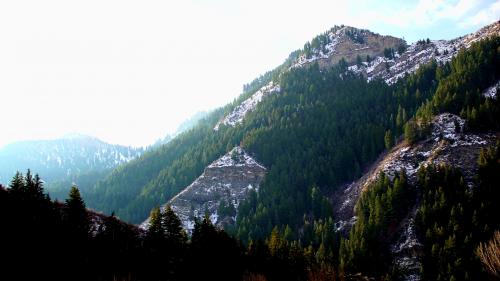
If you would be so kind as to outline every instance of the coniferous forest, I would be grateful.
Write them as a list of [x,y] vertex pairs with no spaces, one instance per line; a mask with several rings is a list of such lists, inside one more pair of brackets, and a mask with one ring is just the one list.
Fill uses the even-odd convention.
[[[489,275],[478,252],[483,242],[487,242],[500,226],[500,220],[496,217],[500,210],[496,200],[499,195],[500,143],[495,147],[481,151],[478,161],[480,168],[476,179],[477,187],[473,190],[468,189],[459,170],[446,166],[429,166],[419,171],[417,187],[408,184],[405,173],[401,172],[393,181],[382,173],[357,203],[358,220],[346,239],[331,231],[333,224],[332,219],[315,221],[309,228],[303,230],[313,237],[310,245],[304,245],[300,239],[296,239],[291,229],[274,227],[269,237],[263,240],[252,240],[245,244],[213,225],[208,217],[196,222],[191,237],[183,230],[179,219],[168,206],[163,212],[158,208],[152,209],[149,229],[144,230],[123,222],[114,216],[105,216],[87,209],[77,187],[73,186],[65,202],[52,201],[45,192],[40,177],[28,171],[25,176],[17,172],[8,188],[0,187],[0,223],[7,227],[1,234],[0,240],[3,257],[2,280],[134,280],[354,280],[352,273],[361,273],[386,280],[398,280],[398,272],[390,271],[391,261],[388,245],[397,223],[406,212],[418,186],[422,204],[417,213],[417,227],[424,244],[424,257],[422,271],[425,280],[487,280],[494,275]],[[30,270],[19,270],[19,263]]]
[[[0,247],[3,258],[0,280],[262,280],[365,280],[369,277],[379,280],[400,280],[402,274],[394,269],[390,245],[394,240],[397,228],[415,202],[419,202],[415,222],[416,232],[423,245],[421,271],[423,280],[498,280],[499,274],[491,256],[499,253],[494,247],[499,228],[500,143],[482,150],[477,158],[478,169],[472,188],[466,184],[461,169],[448,165],[425,165],[417,171],[417,181],[411,184],[404,169],[392,178],[382,172],[362,193],[355,209],[357,219],[351,230],[345,235],[335,231],[331,199],[336,187],[356,179],[383,153],[400,143],[414,144],[429,137],[432,118],[442,112],[454,113],[466,120],[466,132],[498,134],[500,115],[500,100],[483,97],[482,92],[500,79],[500,37],[495,37],[475,43],[444,65],[433,61],[392,85],[380,80],[367,82],[366,78],[349,71],[344,60],[328,70],[316,64],[278,74],[280,69],[290,67],[288,62],[245,87],[248,94],[277,78],[282,89],[279,95],[271,95],[249,114],[243,124],[214,131],[213,127],[238,101],[211,114],[196,126],[168,143],[117,169],[84,195],[73,185],[65,202],[53,201],[44,189],[42,178],[28,170],[24,175],[18,172],[7,187],[0,187]],[[239,144],[256,156],[269,169],[258,193],[254,190],[238,207],[236,226],[222,230],[213,225],[208,216],[196,222],[191,236],[184,231],[180,220],[171,208],[149,208],[165,202],[194,180],[212,160]],[[139,223],[149,215],[150,223],[147,231],[125,221]],[[105,211],[106,215],[87,209],[86,200],[90,207]]]

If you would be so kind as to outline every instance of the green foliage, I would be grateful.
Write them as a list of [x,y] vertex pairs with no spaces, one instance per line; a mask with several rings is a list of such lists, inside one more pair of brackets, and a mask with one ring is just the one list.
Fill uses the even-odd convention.
[[109,213],[114,210],[121,217],[131,222],[137,223],[144,220],[153,206],[163,203],[172,197],[192,182],[203,170],[208,164],[240,142],[241,136],[240,132],[233,131],[221,136],[213,133],[213,127],[222,112],[217,112],[210,115],[196,127],[182,134],[173,140],[157,149],[147,152],[139,158],[132,161],[128,164],[116,169],[104,180],[98,183],[94,189],[85,195],[90,206]]
[[68,198],[65,204],[65,219],[70,226],[75,235],[88,236],[90,229],[90,221],[88,217],[84,201],[83,200],[77,187],[73,185],[70,190]]
[[354,43],[361,44],[365,43],[365,40],[362,33],[364,32],[363,30],[353,29],[347,29],[345,32],[346,36],[350,38]]
[[180,220],[169,205],[167,205],[164,212],[162,222],[164,228],[165,234],[165,238],[168,243],[175,245],[184,245],[187,241],[187,235],[182,227],[181,221]]
[[217,210],[217,214],[222,217],[234,217],[236,214],[236,210],[234,206],[231,202],[226,202],[228,201],[224,200],[220,202]]
[[[0,246],[3,255],[10,257],[3,262],[0,279],[9,280],[14,277],[18,280],[148,280],[241,280],[244,271],[252,273],[256,269],[250,264],[238,242],[213,226],[207,218],[196,225],[189,248],[187,242],[187,237],[181,227],[180,221],[168,205],[162,213],[159,208],[154,210],[150,228],[146,233],[136,227],[122,222],[113,215],[109,217],[84,209],[85,204],[75,186],[71,188],[70,194],[65,204],[50,201],[43,191],[40,178],[28,172],[25,176],[18,172],[11,182],[12,188],[6,189],[0,185],[0,224],[9,226],[9,231],[0,231]],[[89,233],[81,224],[91,222],[92,226]],[[273,270],[275,275],[280,275],[279,271]],[[82,222],[83,216],[87,222]]]
[[423,201],[418,211],[416,220],[419,232],[422,237],[424,244],[423,275],[426,280],[485,280],[487,277],[482,270],[479,262],[474,254],[475,249],[479,243],[487,240],[500,225],[500,220],[497,215],[500,210],[496,201],[499,197],[498,183],[500,179],[499,174],[499,145],[495,148],[481,151],[478,162],[479,170],[475,185],[473,189],[468,188],[460,172],[456,169],[446,166],[429,166],[419,171],[418,178],[422,193]]
[[[331,207],[327,198],[340,185],[360,176],[362,170],[396,139],[406,131],[410,143],[426,136],[433,115],[443,110],[445,90],[460,85],[459,91],[479,93],[499,77],[494,75],[470,84],[462,81],[477,81],[472,77],[484,74],[483,66],[492,73],[498,72],[493,66],[497,59],[491,55],[496,49],[498,38],[473,45],[471,51],[461,53],[451,63],[439,66],[435,61],[420,67],[416,72],[390,86],[381,81],[368,82],[348,71],[345,59],[331,69],[320,69],[318,65],[294,69],[278,75],[301,52],[296,52],[281,66],[245,86],[245,92],[231,104],[210,114],[195,127],[179,136],[167,144],[116,170],[90,192],[84,194],[90,206],[109,213],[115,209],[119,216],[131,222],[138,223],[145,219],[152,207],[165,202],[193,181],[207,165],[237,145],[241,145],[269,169],[259,192],[250,191],[248,199],[240,204],[234,234],[244,242],[268,237],[275,226],[282,230],[288,226],[296,238],[308,245],[315,237],[300,231],[316,221],[326,222],[331,216]],[[221,126],[217,132],[213,130],[215,123],[270,80],[281,86],[280,94],[267,96],[255,110],[247,114],[244,122],[234,127]],[[484,119],[487,128],[497,120],[497,101],[485,99],[479,106],[474,106],[476,98],[464,99],[463,105],[456,108],[469,118],[469,123],[482,124]],[[316,50],[328,41],[326,33],[304,47],[304,52]],[[219,211],[234,214],[228,201],[219,204]]]
[[62,180],[53,181],[46,184],[46,190],[50,195],[52,199],[56,199],[61,201],[65,201],[69,193],[69,189],[73,184],[77,185],[83,198],[87,200],[86,196],[99,181],[102,180],[112,172],[112,169],[104,169],[99,170],[95,170],[68,177],[66,179]]
[[391,261],[391,256],[389,251],[391,239],[400,221],[407,213],[410,205],[413,192],[407,182],[405,173],[401,172],[392,182],[385,174],[381,173],[376,182],[368,186],[356,205],[356,214],[358,218],[350,232],[348,239],[342,239],[341,241],[339,254],[340,258],[340,265],[343,270],[349,272],[362,272],[371,276],[381,276],[387,272],[388,265]]
[[69,195],[67,200],[66,198],[66,204],[70,209],[81,210],[85,210],[85,205],[78,189],[77,186],[73,185],[70,190]]
[[360,55],[357,55],[356,58],[356,64],[357,66],[361,66],[362,64],[362,59]]
[[167,201],[188,185],[201,174],[206,166],[241,142],[245,131],[240,128],[228,128],[223,126],[218,132],[214,132],[213,127],[222,117],[230,112],[244,100],[274,79],[285,69],[289,68],[291,64],[298,54],[294,52],[283,64],[261,76],[250,83],[244,86],[244,93],[227,106],[209,113],[206,117],[199,121],[197,125],[181,134],[166,144],[148,151],[138,158],[133,160],[127,164],[117,168],[105,178],[96,183],[93,188],[85,189],[84,196],[90,207],[109,213],[113,211],[122,218],[133,223],[139,223],[146,219],[152,208]]
[[423,67],[414,75],[392,87],[380,81],[367,82],[362,78],[345,73],[340,62],[338,67],[330,70],[319,70],[317,65],[301,69],[295,69],[282,75],[280,84],[282,91],[280,95],[271,96],[262,102],[256,110],[247,116],[245,121],[246,133],[242,143],[246,149],[251,151],[269,170],[259,194],[251,197],[241,204],[238,219],[237,237],[245,241],[264,237],[270,233],[275,225],[282,226],[288,225],[295,231],[305,224],[301,218],[312,214],[316,220],[326,220],[330,215],[326,202],[322,208],[309,196],[311,187],[316,187],[316,194],[323,196],[334,191],[333,187],[360,176],[361,170],[378,156],[385,148],[384,134],[389,130],[396,135],[401,135],[403,126],[419,105],[435,91],[434,74],[438,65],[434,63]]
[[[196,270],[190,270],[187,275],[182,279],[191,280],[237,280],[241,279],[244,270],[243,263],[243,256],[242,249],[238,243],[227,235],[224,231],[216,229],[207,215],[202,221],[196,221],[191,240],[191,252],[187,263],[197,264]],[[224,268],[224,270],[219,269]]]
[[[38,176],[16,174],[8,189],[0,188],[0,222],[14,230],[1,233],[2,251],[8,256],[27,264],[39,263],[42,268],[58,264],[73,276],[86,280],[110,280],[125,279],[150,280],[202,279],[237,280],[246,272],[274,280],[304,280],[309,277],[336,278],[338,265],[346,272],[358,272],[386,279],[391,259],[389,244],[398,226],[415,197],[402,172],[392,182],[384,174],[363,193],[356,207],[357,221],[346,239],[340,240],[335,230],[329,197],[337,186],[360,176],[362,170],[384,150],[394,145],[394,138],[404,133],[408,141],[414,142],[425,136],[434,114],[445,111],[462,114],[472,130],[498,129],[498,101],[482,97],[480,93],[498,79],[499,39],[493,38],[473,45],[470,51],[460,53],[451,63],[439,66],[434,62],[419,68],[417,72],[388,87],[383,81],[368,82],[348,71],[345,59],[332,69],[322,70],[316,65],[289,71],[278,77],[280,67],[245,86],[245,92],[234,103],[210,114],[195,127],[166,144],[117,169],[93,188],[82,190],[91,207],[118,214],[129,221],[140,222],[146,217],[151,207],[165,202],[194,180],[208,164],[237,145],[242,145],[269,169],[259,192],[252,190],[248,198],[240,204],[235,235],[249,245],[246,254],[240,243],[212,225],[208,217],[196,224],[190,244],[181,226],[181,222],[170,208],[153,210],[150,229],[144,234],[132,226],[120,222],[114,215],[108,217],[88,212],[78,189],[73,187],[65,204],[50,201]],[[467,187],[458,171],[449,167],[429,166],[418,173],[421,202],[416,221],[424,246],[422,272],[425,280],[482,280],[484,276],[473,252],[478,243],[486,241],[500,225],[498,217],[499,148],[480,151],[478,174],[474,188]],[[218,120],[255,91],[273,80],[281,86],[281,94],[269,96],[236,127],[221,126],[217,132],[212,129]],[[236,215],[232,203],[223,201],[217,207],[220,214]],[[324,36],[306,45],[310,53],[327,43]],[[59,253],[64,258],[46,259],[49,252]],[[81,269],[92,265],[96,268],[93,272]],[[165,268],[160,273],[150,269]],[[216,271],[222,266],[228,270]]]
[[406,44],[401,44],[398,48],[397,52],[401,55],[402,54],[406,51],[407,47]]
[[250,242],[248,248],[247,253],[250,264],[255,271],[267,277],[268,281],[289,280],[307,280],[308,265],[310,271],[316,263],[314,260],[312,250],[310,254],[311,259],[307,260],[305,251],[297,241],[288,240],[290,236],[288,227],[281,231],[276,226],[264,243],[260,240]]
[[162,222],[162,215],[161,211],[159,207],[154,207],[156,208],[153,208],[150,214],[150,219],[149,223],[150,223],[147,234],[149,238],[149,239],[153,240],[154,239],[155,240],[163,238],[164,232],[164,228]]
[[435,95],[419,109],[417,116],[428,120],[435,113],[447,112],[458,114],[467,119],[470,128],[475,130],[494,129],[499,129],[500,105],[498,99],[490,99],[486,98],[482,95],[483,91],[495,83],[500,79],[500,69],[497,67],[500,63],[500,37],[493,37],[481,41],[472,45],[468,50],[462,51],[448,64],[440,68],[436,72],[436,76],[439,82]]
[[412,144],[416,142],[419,138],[418,128],[416,122],[414,121],[410,121],[405,124],[404,131],[404,136],[406,141],[410,144]]
[[392,134],[391,130],[387,130],[384,136],[384,141],[385,147],[386,149],[390,149],[394,144],[394,138]]
[[393,59],[395,54],[395,52],[393,48],[385,48],[384,51],[384,57],[388,58],[389,59]]

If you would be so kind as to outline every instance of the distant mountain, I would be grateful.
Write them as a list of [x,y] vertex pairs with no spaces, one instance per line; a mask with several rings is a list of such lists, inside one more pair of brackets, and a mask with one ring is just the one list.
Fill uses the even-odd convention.
[[162,145],[167,143],[180,134],[196,126],[198,122],[208,115],[210,113],[203,111],[199,111],[189,118],[184,121],[179,125],[174,133],[165,135],[165,136],[157,140],[150,148],[154,148]]
[[108,144],[96,138],[84,135],[72,134],[59,139],[50,140],[28,141],[23,141],[10,144],[0,149],[0,183],[7,185],[17,170],[24,174],[28,168],[34,173],[38,173],[43,176],[43,180],[49,185],[58,181],[66,181],[71,182],[80,176],[90,173],[96,174],[108,171],[141,155],[143,151],[143,148],[124,147],[126,146]]

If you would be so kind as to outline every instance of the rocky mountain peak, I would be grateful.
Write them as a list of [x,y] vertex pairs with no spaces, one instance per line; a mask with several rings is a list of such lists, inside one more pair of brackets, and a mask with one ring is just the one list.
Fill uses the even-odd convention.
[[373,58],[383,55],[386,49],[398,49],[407,45],[404,40],[390,36],[384,36],[367,30],[354,28],[349,26],[336,26],[327,32],[314,38],[310,43],[306,43],[301,54],[291,68],[305,66],[309,64],[317,62],[321,68],[325,68],[333,66],[343,59],[349,64],[358,61],[358,56],[364,59],[368,56]]
[[[389,84],[393,84],[406,75],[414,72],[421,66],[434,60],[438,63],[445,63],[451,60],[460,50],[469,48],[471,44],[485,38],[500,34],[500,21],[487,26],[471,34],[451,40],[420,40],[408,46],[404,40],[397,37],[381,35],[364,29],[360,29],[348,26],[335,26],[327,32],[316,37],[312,41],[305,44],[303,49],[299,51],[298,57],[293,61],[291,67],[282,71],[288,71],[294,68],[305,67],[317,62],[319,67],[325,69],[336,65],[343,59],[346,63],[350,71],[363,76],[369,81],[376,79],[382,79]],[[281,89],[279,83],[275,81],[271,81],[258,90],[217,123],[213,130],[218,131],[221,125],[232,126],[242,123],[246,115],[254,110],[259,103],[270,94],[279,93]],[[494,88],[492,93],[496,95],[496,88]]]

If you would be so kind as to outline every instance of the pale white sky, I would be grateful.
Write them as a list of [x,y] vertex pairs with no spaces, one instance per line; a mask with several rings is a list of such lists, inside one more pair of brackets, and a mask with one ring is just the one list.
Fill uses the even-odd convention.
[[248,0],[110,1],[106,0],[92,1],[29,1],[0,1],[0,146],[19,140],[55,138],[71,132],[76,132],[95,136],[109,142],[136,146],[149,144],[175,129],[179,123],[198,111],[216,108],[232,100],[241,93],[242,85],[283,62],[290,52],[302,47],[305,42],[336,24],[345,24],[406,38],[410,42],[421,38],[448,39],[460,36],[499,19],[500,11],[500,0],[418,1],[340,1]]

